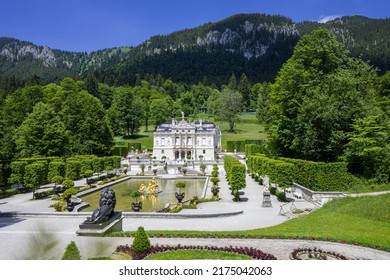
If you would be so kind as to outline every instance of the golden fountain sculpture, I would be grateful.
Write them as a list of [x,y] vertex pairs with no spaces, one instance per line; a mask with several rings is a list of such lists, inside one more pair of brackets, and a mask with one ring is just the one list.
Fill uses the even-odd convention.
[[161,190],[156,181],[154,177],[153,177],[151,181],[149,183],[147,187],[145,184],[141,184],[139,188],[139,190],[142,194],[146,195],[153,194],[157,194],[161,192]]

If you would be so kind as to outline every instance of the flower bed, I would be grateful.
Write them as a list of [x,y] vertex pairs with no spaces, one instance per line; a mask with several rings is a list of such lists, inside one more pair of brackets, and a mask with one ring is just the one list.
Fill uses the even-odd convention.
[[127,245],[121,245],[117,247],[116,252],[119,253],[125,253],[132,256],[136,260],[140,260],[144,258],[149,255],[154,254],[160,253],[168,251],[183,250],[202,250],[217,251],[221,251],[246,255],[254,259],[261,260],[276,260],[277,258],[270,254],[265,253],[257,249],[249,247],[235,247],[231,246],[227,247],[207,246],[183,245],[179,244],[175,246],[163,245],[153,245],[148,252],[136,253],[132,251],[132,246],[125,244]]
[[294,249],[294,250],[290,255],[290,259],[297,260],[346,260],[348,259],[344,256],[340,254],[333,252],[326,251],[313,247],[315,248],[300,248]]

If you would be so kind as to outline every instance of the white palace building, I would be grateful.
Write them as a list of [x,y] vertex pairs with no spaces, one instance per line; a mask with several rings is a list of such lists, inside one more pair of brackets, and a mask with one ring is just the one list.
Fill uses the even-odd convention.
[[216,153],[221,151],[221,133],[219,128],[213,123],[204,121],[201,118],[199,121],[189,122],[184,119],[184,115],[182,112],[182,120],[178,121],[172,118],[172,122],[163,123],[157,127],[154,136],[153,156],[156,156],[156,159],[161,159],[165,156],[166,160],[184,160],[188,159],[195,160],[214,160],[215,154]]

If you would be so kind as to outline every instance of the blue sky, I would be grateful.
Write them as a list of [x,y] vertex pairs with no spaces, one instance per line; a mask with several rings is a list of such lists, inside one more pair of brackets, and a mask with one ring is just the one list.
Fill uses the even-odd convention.
[[192,28],[208,22],[214,22],[239,13],[262,13],[283,15],[292,18],[296,23],[307,20],[318,21],[327,17],[349,15],[361,15],[373,18],[383,18],[390,17],[390,0],[195,0],[191,1],[177,0],[26,0],[14,0],[1,2],[0,31],[0,37],[11,37],[32,42],[39,45],[46,45],[52,48],[73,51],[89,51],[118,46],[135,46],[154,35],[162,35],[186,28]]

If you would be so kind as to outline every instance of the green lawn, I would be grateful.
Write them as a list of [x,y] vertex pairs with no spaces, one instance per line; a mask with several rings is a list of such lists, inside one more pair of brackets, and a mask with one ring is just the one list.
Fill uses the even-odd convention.
[[[222,135],[222,145],[223,149],[227,147],[227,141],[250,140],[261,140],[265,139],[266,135],[263,131],[263,127],[258,124],[255,115],[253,114],[240,115],[240,121],[236,123],[235,132],[229,132],[229,126],[228,122],[216,119],[205,114],[201,114],[203,115],[199,115],[194,119],[197,120],[201,117],[208,121],[214,122],[220,128]],[[143,125],[140,129],[140,132],[136,135],[124,138],[122,137],[116,137],[114,141],[128,141],[131,143],[141,143],[141,146],[149,149],[153,149],[153,140],[154,126],[151,124],[148,128],[148,132],[145,132],[145,128]]]
[[216,251],[200,250],[177,250],[173,251],[170,251],[156,254],[146,257],[145,260],[187,260],[206,259],[211,260],[209,259],[224,260],[253,260],[251,257],[235,253],[223,252]]
[[[279,225],[267,228],[246,231],[232,232],[207,232],[185,231],[147,231],[149,236],[209,237],[223,238],[227,237],[250,238],[297,238],[326,240],[350,243],[379,248],[390,252],[390,193],[385,195],[360,197],[354,198],[349,197],[345,198],[335,199],[304,217],[293,219]],[[123,236],[132,235],[132,232],[120,232],[111,234],[114,236]]]

